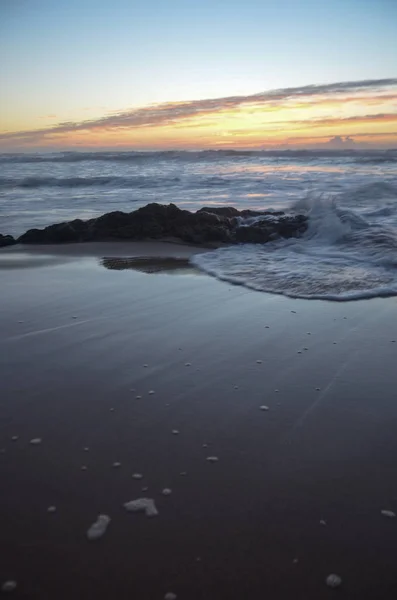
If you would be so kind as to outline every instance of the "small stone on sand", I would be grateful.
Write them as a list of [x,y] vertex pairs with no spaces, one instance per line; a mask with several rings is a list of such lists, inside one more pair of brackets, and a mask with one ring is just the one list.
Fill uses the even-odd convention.
[[320,391],[320,388],[316,387],[315,389],[316,391]]
[[339,587],[342,583],[342,581],[341,577],[335,574],[331,574],[327,576],[326,580],[326,584],[328,587],[335,588]]
[[325,520],[320,520],[320,524],[324,526],[328,525],[327,524]]
[[137,390],[134,388],[130,388],[131,393],[132,392],[135,392]]
[[258,364],[262,364],[262,360],[256,360],[257,365]]
[[9,580],[9,581],[4,582],[1,587],[1,591],[5,593],[11,592],[15,590],[17,586],[17,585],[16,581]]
[[72,319],[77,319],[77,316],[72,316]]
[[119,462],[114,462],[112,466],[115,468],[117,468],[121,466],[121,463]]
[[180,472],[180,476],[186,476],[187,474],[187,472]]
[[141,395],[137,395],[136,398],[137,399],[142,399],[142,396]]
[[50,513],[55,513],[56,511],[56,507],[54,506],[50,506],[47,508],[47,512]]
[[298,564],[299,560],[298,558],[294,558],[292,562],[294,563],[292,564]]
[[190,367],[191,365],[191,363],[190,362],[186,362],[185,365],[186,367]]
[[16,436],[12,436],[11,440],[13,441],[17,441],[19,438],[19,436],[18,436],[14,435]]
[[279,389],[275,389],[274,392],[278,393],[279,391]]
[[291,313],[297,314],[296,313],[296,311],[292,310],[291,309]]
[[164,600],[175,600],[177,599],[177,595],[171,592],[165,593]]
[[82,467],[81,465],[81,470],[84,471],[88,470],[87,469],[87,466],[83,465]]
[[172,429],[172,434],[174,435],[178,435],[179,434],[179,430],[174,429],[173,431]]
[[87,532],[87,538],[92,541],[98,539],[104,535],[111,520],[109,516],[105,515],[99,515],[97,519],[90,527]]
[[268,411],[269,409],[269,407],[265,405],[261,405],[263,406],[260,406],[260,410],[264,411]]
[[206,443],[202,444],[203,449],[204,448],[207,448],[209,446],[207,445],[209,444]]
[[153,499],[147,498],[141,498],[125,503],[124,506],[125,509],[130,512],[139,512],[144,511],[147,517],[157,516],[158,512]]
[[134,473],[132,476],[133,479],[137,480],[141,480],[143,477],[143,475],[139,473]]
[[308,351],[308,348],[306,347],[303,348],[304,351]]
[[156,394],[155,393],[155,391],[153,390],[151,390],[147,393],[150,395]]
[[89,447],[84,447],[83,451],[84,450],[86,452],[90,451],[89,450]]
[[148,364],[144,364],[143,366],[144,368],[148,368]]
[[171,495],[172,491],[172,490],[168,488],[164,488],[162,491],[162,495],[167,496]]
[[299,354],[302,354],[302,352],[300,351],[296,352]]
[[111,413],[112,412],[115,410],[115,409],[113,407],[109,409]]
[[265,326],[265,328],[271,328],[269,326]]
[[30,440],[30,444],[33,445],[37,445],[41,444],[42,440],[41,438],[34,438]]
[[236,390],[240,388],[238,386],[234,386],[235,391]]
[[146,486],[145,486],[140,489],[144,492],[148,490],[149,488]]
[[381,510],[381,514],[386,517],[389,518],[395,518],[396,516],[396,515],[393,511],[389,510]]
[[210,456],[205,459],[209,462],[213,463],[218,462],[219,458],[215,456]]

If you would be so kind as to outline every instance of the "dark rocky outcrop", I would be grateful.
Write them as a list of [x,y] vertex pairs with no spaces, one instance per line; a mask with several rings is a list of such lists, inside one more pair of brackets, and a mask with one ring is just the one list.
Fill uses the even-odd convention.
[[10,235],[4,235],[0,234],[0,247],[4,247],[16,244],[17,243],[15,239]]
[[[306,217],[299,215],[287,215],[282,212],[257,212],[249,210],[239,211],[232,207],[205,207],[194,213],[179,209],[175,204],[165,205],[153,203],[127,214],[119,211],[105,214],[100,217],[84,221],[77,219],[69,222],[52,225],[42,230],[34,229],[29,230],[18,239],[18,243],[33,244],[47,244],[73,242],[102,241],[119,239],[128,240],[157,239],[173,237],[192,244],[213,245],[248,242],[253,243],[263,243],[278,236],[289,237],[300,234],[306,227]],[[245,219],[261,216],[260,222],[252,218],[252,224],[242,222],[241,217]]]

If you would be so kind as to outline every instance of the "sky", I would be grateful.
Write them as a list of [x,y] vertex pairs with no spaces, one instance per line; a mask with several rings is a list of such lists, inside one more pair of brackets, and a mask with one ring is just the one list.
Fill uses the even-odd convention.
[[291,148],[388,148],[397,146],[397,0],[167,0],[0,0],[0,151],[86,149],[114,149]]

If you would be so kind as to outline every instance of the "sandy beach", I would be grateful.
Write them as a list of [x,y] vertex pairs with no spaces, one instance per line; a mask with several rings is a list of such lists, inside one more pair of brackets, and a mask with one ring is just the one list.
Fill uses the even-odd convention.
[[[19,584],[12,597],[39,600],[128,599],[157,600],[172,592],[178,600],[305,599],[391,600],[397,597],[396,557],[397,519],[381,515],[382,509],[397,512],[397,403],[396,388],[397,340],[396,298],[340,302],[294,300],[223,283],[185,265],[189,256],[201,249],[175,244],[143,243],[77,244],[53,247],[14,247],[0,251],[1,305],[0,330],[0,468],[1,482],[0,581],[14,580]],[[102,257],[180,257],[180,263],[148,274],[144,268],[105,268]],[[154,499],[159,515],[153,518],[127,512],[122,504],[143,497]],[[101,513],[112,518],[104,537],[89,542],[86,531]],[[334,572],[343,579],[337,591],[326,586],[325,578]]]

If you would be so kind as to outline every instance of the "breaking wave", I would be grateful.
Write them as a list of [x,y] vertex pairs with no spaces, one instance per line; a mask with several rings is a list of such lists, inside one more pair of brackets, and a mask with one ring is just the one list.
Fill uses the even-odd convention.
[[382,296],[397,295],[397,187],[387,183],[379,182],[360,187],[332,198],[315,195],[309,195],[293,204],[289,210],[309,216],[308,230],[300,238],[284,239],[261,245],[242,245],[225,248],[195,256],[191,261],[198,267],[217,278],[258,290],[299,298],[338,300],[349,300]]

